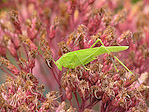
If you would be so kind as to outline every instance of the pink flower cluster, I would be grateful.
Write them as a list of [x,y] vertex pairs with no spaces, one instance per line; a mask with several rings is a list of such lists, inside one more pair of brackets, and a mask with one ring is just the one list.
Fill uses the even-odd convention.
[[[148,111],[147,103],[149,87],[148,77],[149,73],[149,23],[148,25],[149,17],[149,2],[146,0],[135,3],[129,0],[2,0],[0,3],[0,70],[6,74],[6,81],[0,85],[0,108],[1,112],[35,112],[94,112],[98,111],[103,112],[144,112]],[[54,62],[66,53],[73,51],[91,47],[96,41],[97,39],[101,39],[105,46],[118,46],[125,45],[130,46],[128,50],[122,52],[107,54],[101,56],[86,65],[81,65],[73,69],[64,68],[60,72]],[[113,56],[117,56],[134,74],[129,73]],[[49,91],[45,96],[44,91],[45,86]],[[94,46],[101,47],[101,43],[98,43]]]

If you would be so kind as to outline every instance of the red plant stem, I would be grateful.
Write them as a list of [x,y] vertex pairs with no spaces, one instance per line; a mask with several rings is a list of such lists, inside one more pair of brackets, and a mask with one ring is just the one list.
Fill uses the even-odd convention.
[[[59,71],[58,77],[59,83],[59,89],[60,93],[62,93],[62,89],[60,84],[62,71]],[[61,101],[63,101],[63,94],[61,97]]]
[[25,44],[23,44],[23,48],[24,48],[27,59],[28,62],[29,60],[29,58],[26,47],[25,48]]
[[[51,69],[49,68],[51,71],[58,85],[60,86],[60,82],[57,78],[53,69],[54,68]],[[38,52],[38,53],[44,60],[44,57]],[[55,71],[56,71],[56,70],[55,69]]]
[[84,108],[91,108],[98,103],[101,99],[99,100],[95,100],[92,102],[87,106]]
[[101,103],[101,112],[104,112],[104,105],[105,104]]
[[[56,68],[54,66],[53,68],[56,74],[58,74]],[[57,66],[56,65],[56,67],[57,67]]]
[[81,110],[84,110],[85,105],[85,101],[82,97],[82,101]]
[[15,57],[16,61],[19,61],[19,58],[18,53]]
[[72,31],[73,31],[74,25],[74,12],[71,16],[70,22]]
[[74,92],[75,98],[76,99],[78,108],[79,108],[79,103],[76,92]]
[[38,55],[42,58],[44,59],[44,58],[38,51]]
[[71,100],[69,100],[71,106],[73,107]]
[[60,79],[58,79],[60,83],[62,71],[59,71],[59,73],[58,78]]
[[59,90],[62,95],[61,98],[61,102],[65,100],[63,98],[62,89],[60,85],[59,86]]
[[21,57],[21,51],[19,47],[18,52],[19,57]]
[[55,79],[58,84],[59,86],[60,84],[60,83],[57,78],[53,70],[54,69],[50,69]]
[[118,110],[118,108],[116,108],[112,111],[115,112],[119,111]]
[[16,77],[12,75],[0,66],[0,69],[12,78],[15,79]]
[[46,81],[45,84],[46,82],[49,87],[50,88],[52,84],[48,77],[46,76],[44,70],[43,69],[43,65],[42,67],[41,61],[39,61],[39,65],[41,69],[40,69],[43,74],[41,78]]
[[[17,58],[13,58],[17,61],[16,62],[20,61],[19,60],[19,58],[17,54]],[[21,69],[20,65],[17,63],[17,64],[19,68],[20,69]],[[8,58],[5,59],[10,60]],[[13,57],[12,54],[11,56]]]
[[31,68],[30,72],[33,73],[33,68]]
[[110,103],[112,101],[106,103],[106,105],[105,110],[104,108],[105,112],[109,112],[108,108],[109,109],[108,107],[111,106]]

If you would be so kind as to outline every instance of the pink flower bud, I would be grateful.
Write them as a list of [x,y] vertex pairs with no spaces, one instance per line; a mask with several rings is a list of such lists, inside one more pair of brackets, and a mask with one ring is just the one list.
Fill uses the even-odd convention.
[[0,55],[5,57],[6,55],[6,48],[4,48],[1,44],[0,47]]
[[102,97],[102,102],[105,103],[110,99],[109,96],[108,97],[106,93],[104,93]]
[[119,74],[115,74],[113,77],[113,80],[116,81],[120,79],[120,78]]
[[66,89],[65,93],[68,100],[71,100],[72,98],[72,92],[70,88],[68,87],[66,87],[65,91]]
[[53,24],[50,28],[49,38],[52,39],[54,38],[56,33],[56,29],[54,25]]

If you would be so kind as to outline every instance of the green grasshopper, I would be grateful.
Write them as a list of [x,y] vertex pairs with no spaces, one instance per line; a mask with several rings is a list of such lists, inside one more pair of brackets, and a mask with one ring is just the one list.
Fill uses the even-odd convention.
[[[73,69],[80,65],[85,65],[94,60],[97,59],[96,57],[103,54],[108,53],[108,54],[112,52],[117,52],[122,51],[128,49],[129,46],[113,46],[105,47],[103,43],[99,38],[91,47],[87,49],[83,49],[75,51],[70,52],[63,55],[55,62],[54,60],[54,62],[60,71],[62,71],[62,66],[66,68],[70,68],[68,69],[72,68]],[[132,75],[132,73],[118,58],[114,56],[114,57],[118,62],[119,60],[119,63],[123,65],[125,69],[126,68]],[[99,42],[100,41],[102,45],[103,46],[99,47],[91,48],[98,42]],[[87,67],[86,69],[88,70]]]

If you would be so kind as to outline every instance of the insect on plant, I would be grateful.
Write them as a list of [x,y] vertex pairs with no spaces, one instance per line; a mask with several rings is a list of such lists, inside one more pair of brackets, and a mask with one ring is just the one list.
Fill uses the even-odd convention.
[[[60,71],[62,71],[62,66],[66,68],[70,68],[68,69],[72,68],[73,69],[80,65],[85,65],[94,60],[97,59],[96,57],[103,54],[108,53],[108,54],[112,52],[117,52],[122,51],[128,49],[129,46],[113,46],[105,47],[102,41],[100,40],[102,39],[97,39],[97,40],[91,47],[87,49],[83,49],[75,51],[70,52],[63,55],[55,62],[54,60],[54,62]],[[113,57],[126,69],[132,74],[132,73],[119,59],[115,56]],[[93,48],[98,41],[99,43],[99,40],[102,45],[101,47],[97,47]],[[85,69],[89,70],[89,69],[85,67]]]

